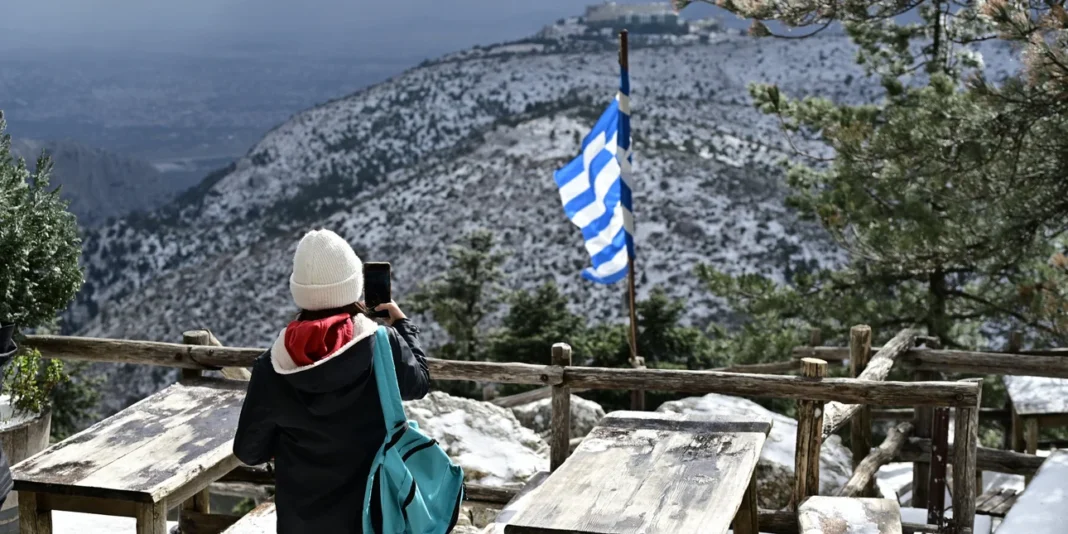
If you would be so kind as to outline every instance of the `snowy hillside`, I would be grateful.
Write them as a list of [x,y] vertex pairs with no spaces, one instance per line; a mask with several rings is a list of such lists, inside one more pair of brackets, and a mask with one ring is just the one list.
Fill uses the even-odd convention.
[[[292,251],[301,233],[314,226],[332,227],[347,238],[364,259],[393,262],[397,300],[443,269],[446,248],[463,230],[481,227],[492,230],[509,257],[505,266],[511,288],[531,287],[553,278],[571,296],[574,307],[599,321],[623,316],[623,286],[598,287],[581,279],[578,272],[588,264],[579,233],[563,216],[551,172],[576,154],[579,141],[614,94],[619,80],[614,40],[575,39],[560,30],[515,43],[474,49],[429,62],[379,85],[303,112],[268,133],[246,156],[157,213],[131,217],[90,233],[85,244],[88,282],[68,320],[68,327],[83,335],[175,341],[186,328],[209,327],[228,345],[264,345],[293,314],[287,283]],[[815,227],[797,222],[782,206],[779,162],[788,146],[775,121],[752,110],[745,84],[753,81],[774,82],[788,95],[821,95],[853,101],[877,99],[881,90],[853,64],[854,51],[846,38],[834,34],[805,41],[759,40],[732,33],[708,33],[643,41],[633,36],[631,57],[639,292],[644,295],[657,284],[692,304],[692,320],[703,324],[722,311],[692,275],[695,264],[706,261],[735,272],[758,271],[780,277],[785,270],[836,260]]]

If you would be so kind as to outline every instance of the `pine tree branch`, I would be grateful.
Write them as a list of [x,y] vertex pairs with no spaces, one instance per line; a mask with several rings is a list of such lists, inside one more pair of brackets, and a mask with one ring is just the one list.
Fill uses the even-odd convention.
[[969,293],[959,290],[952,289],[947,291],[946,296],[955,296],[967,300],[981,304],[994,311],[1015,318],[1023,324],[1052,335],[1060,335],[1057,331],[1037,321],[1033,320],[1018,312],[1006,308],[977,295],[973,295]]

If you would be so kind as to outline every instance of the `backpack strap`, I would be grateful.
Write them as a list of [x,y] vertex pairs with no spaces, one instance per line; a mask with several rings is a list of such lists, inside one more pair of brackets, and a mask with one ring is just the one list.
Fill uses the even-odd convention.
[[373,366],[375,378],[387,432],[390,433],[399,426],[405,424],[407,419],[402,402],[388,332],[384,326],[379,326],[376,332],[374,343]]

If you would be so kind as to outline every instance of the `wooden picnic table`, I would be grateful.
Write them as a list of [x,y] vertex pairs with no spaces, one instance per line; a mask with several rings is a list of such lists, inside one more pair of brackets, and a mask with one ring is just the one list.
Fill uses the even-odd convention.
[[1060,534],[1068,530],[1068,498],[1068,450],[1058,450],[1051,453],[1044,461],[1032,481],[1018,497],[1015,503],[1005,516],[997,530],[997,534]]
[[20,529],[22,534],[52,534],[51,510],[59,510],[136,518],[137,534],[167,534],[167,510],[183,503],[190,507],[189,514],[207,514],[207,487],[240,464],[232,452],[232,442],[247,383],[217,379],[196,379],[171,386],[14,466],[12,470],[15,490],[19,492]]
[[1024,376],[1006,376],[1002,378],[1006,387],[1012,410],[1012,449],[1018,452],[1037,453],[1039,432],[1042,427],[1068,425],[1068,379]]
[[609,413],[560,467],[523,498],[525,505],[510,518],[504,518],[506,534],[586,533],[607,534],[724,534],[733,524],[735,534],[758,534],[755,469],[771,424],[767,421],[747,421],[651,412],[618,411]]

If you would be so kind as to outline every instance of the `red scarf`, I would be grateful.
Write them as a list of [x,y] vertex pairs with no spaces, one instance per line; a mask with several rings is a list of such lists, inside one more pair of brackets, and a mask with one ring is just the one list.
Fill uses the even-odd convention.
[[284,345],[294,363],[301,367],[311,365],[320,360],[334,355],[354,337],[353,323],[350,315],[346,313],[336,315],[320,319],[307,321],[297,320],[292,322],[287,326],[284,336]]

